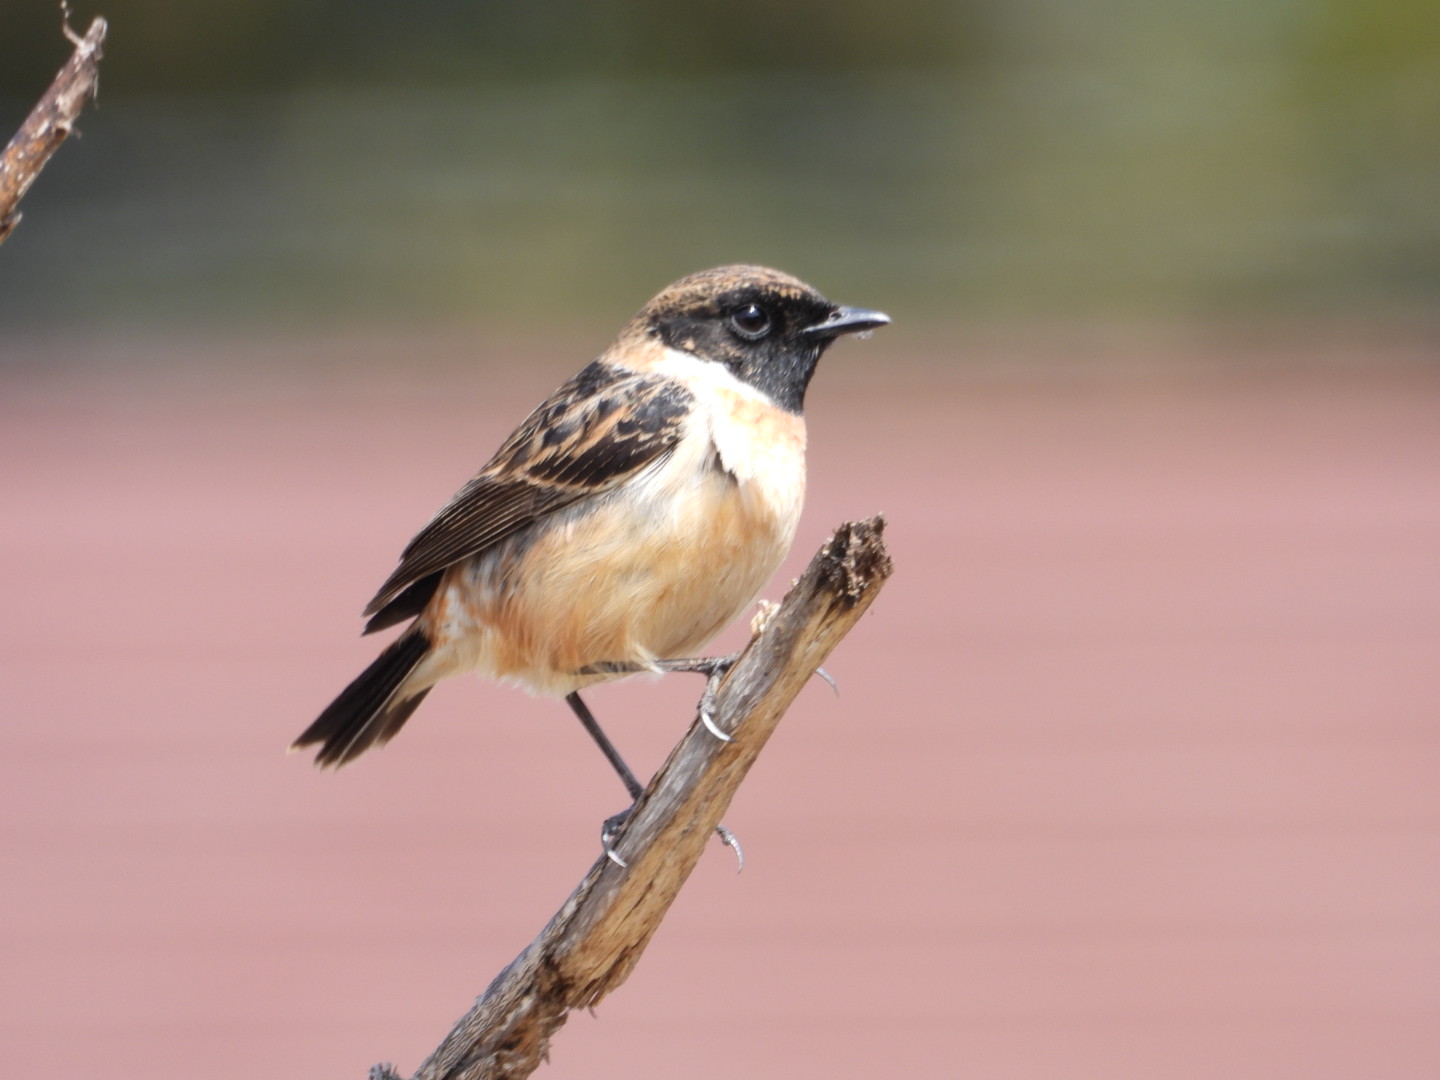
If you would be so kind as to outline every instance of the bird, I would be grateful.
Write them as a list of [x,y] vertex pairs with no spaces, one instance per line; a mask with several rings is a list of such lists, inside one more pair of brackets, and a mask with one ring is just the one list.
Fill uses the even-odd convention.
[[469,672],[567,702],[636,799],[641,787],[578,694],[583,688],[641,672],[692,670],[714,677],[726,660],[699,657],[701,650],[754,601],[791,549],[806,490],[804,398],[821,356],[838,337],[889,324],[883,312],[835,304],[796,277],[758,265],[728,265],[685,276],[658,293],[626,324],[612,345],[535,408],[481,469],[418,531],[363,612],[365,634],[408,625],[291,745],[292,751],[314,746],[316,766],[338,769],[394,737],[437,683]]

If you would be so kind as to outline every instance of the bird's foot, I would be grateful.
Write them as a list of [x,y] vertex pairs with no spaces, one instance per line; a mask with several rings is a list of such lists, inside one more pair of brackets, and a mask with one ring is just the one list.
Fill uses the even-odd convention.
[[724,742],[733,742],[732,736],[720,728],[715,721],[715,699],[719,686],[739,658],[739,652],[716,657],[658,661],[657,666],[663,672],[693,672],[706,676],[706,685],[699,702],[698,712],[701,723],[714,736]]
[[617,853],[614,846],[634,808],[633,803],[632,806],[606,819],[602,824],[601,837],[602,849],[608,859],[623,869],[628,867],[628,863]]
[[[628,864],[618,853],[616,846],[624,827],[635,807],[632,806],[606,819],[602,825],[601,838],[602,848],[607,858],[622,869],[628,868]],[[737,859],[737,872],[743,870],[744,862],[743,850],[735,834],[721,823],[715,829],[716,834],[723,844],[734,851]]]
[[721,823],[716,829],[716,834],[723,844],[731,848],[735,853],[737,860],[737,873],[743,871],[744,863],[744,853],[736,835]]

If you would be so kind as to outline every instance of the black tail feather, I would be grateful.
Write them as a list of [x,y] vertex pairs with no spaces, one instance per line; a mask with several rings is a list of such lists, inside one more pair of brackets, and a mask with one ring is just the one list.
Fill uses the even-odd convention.
[[373,615],[366,624],[363,633],[369,634],[409,620],[421,614],[429,603],[438,588],[443,571],[438,571],[413,583]]
[[394,736],[428,693],[428,687],[404,698],[396,698],[396,691],[428,652],[430,645],[423,633],[412,629],[388,646],[372,664],[345,688],[314,722],[292,743],[291,750],[321,743],[315,762],[319,767],[340,767],[374,746],[382,746]]

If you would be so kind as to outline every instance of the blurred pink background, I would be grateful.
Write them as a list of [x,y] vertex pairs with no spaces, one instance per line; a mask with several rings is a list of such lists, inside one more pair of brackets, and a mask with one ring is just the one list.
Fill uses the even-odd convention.
[[[749,855],[743,875],[718,845],[708,853],[629,983],[558,1033],[546,1076],[1095,1078],[1433,1077],[1440,1050],[1440,372],[1404,350],[1332,345],[1318,364],[1310,343],[1195,346],[1098,346],[1078,360],[1052,341],[962,367],[880,336],[840,348],[811,391],[811,500],[782,587],[838,522],[884,510],[897,571],[868,616],[830,660],[841,697],[817,681],[802,695],[727,815]],[[411,534],[534,404],[602,343],[490,348],[425,338],[164,346],[147,367],[94,363],[103,346],[38,344],[0,377],[0,539],[3,855],[0,1045],[19,1076],[355,1078],[383,1059],[410,1073],[500,968],[534,936],[596,856],[599,821],[623,806],[622,790],[562,704],[475,682],[446,684],[387,750],[333,776],[282,750],[379,647],[357,639],[359,610]],[[697,682],[681,678],[597,690],[591,704],[638,769],[649,773],[689,722]]]

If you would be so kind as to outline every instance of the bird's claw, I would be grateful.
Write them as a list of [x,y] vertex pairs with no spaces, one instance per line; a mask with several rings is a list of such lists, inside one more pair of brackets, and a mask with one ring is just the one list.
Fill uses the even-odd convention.
[[723,742],[730,743],[734,741],[732,736],[718,726],[714,718],[716,695],[720,684],[728,674],[738,659],[738,653],[726,656],[710,658],[703,667],[697,668],[701,673],[706,675],[706,684],[699,703],[699,719],[706,730]]
[[735,853],[737,860],[737,873],[743,871],[744,863],[744,853],[736,835],[721,823],[716,829],[717,835],[723,844],[731,848]]
[[601,834],[602,848],[607,858],[622,869],[628,868],[628,864],[617,852],[614,845],[634,808],[633,806],[608,818],[603,822]]
[[730,743],[734,741],[732,736],[725,732],[715,723],[713,715],[713,702],[704,699],[713,696],[707,687],[706,695],[702,699],[699,710],[699,718],[705,729],[722,742]]
[[733,742],[732,736],[719,727],[715,720],[715,700],[719,686],[738,660],[740,653],[733,653],[725,656],[664,661],[657,662],[658,669],[665,672],[690,672],[705,675],[706,685],[699,702],[698,717],[705,729],[718,739],[727,743]]
[[[634,810],[633,806],[606,819],[602,826],[601,838],[603,851],[607,859],[622,869],[628,869],[629,865],[619,854],[615,846],[629,817]],[[744,869],[744,854],[738,838],[725,825],[719,824],[715,831],[722,843],[734,851],[737,859],[737,873]]]

